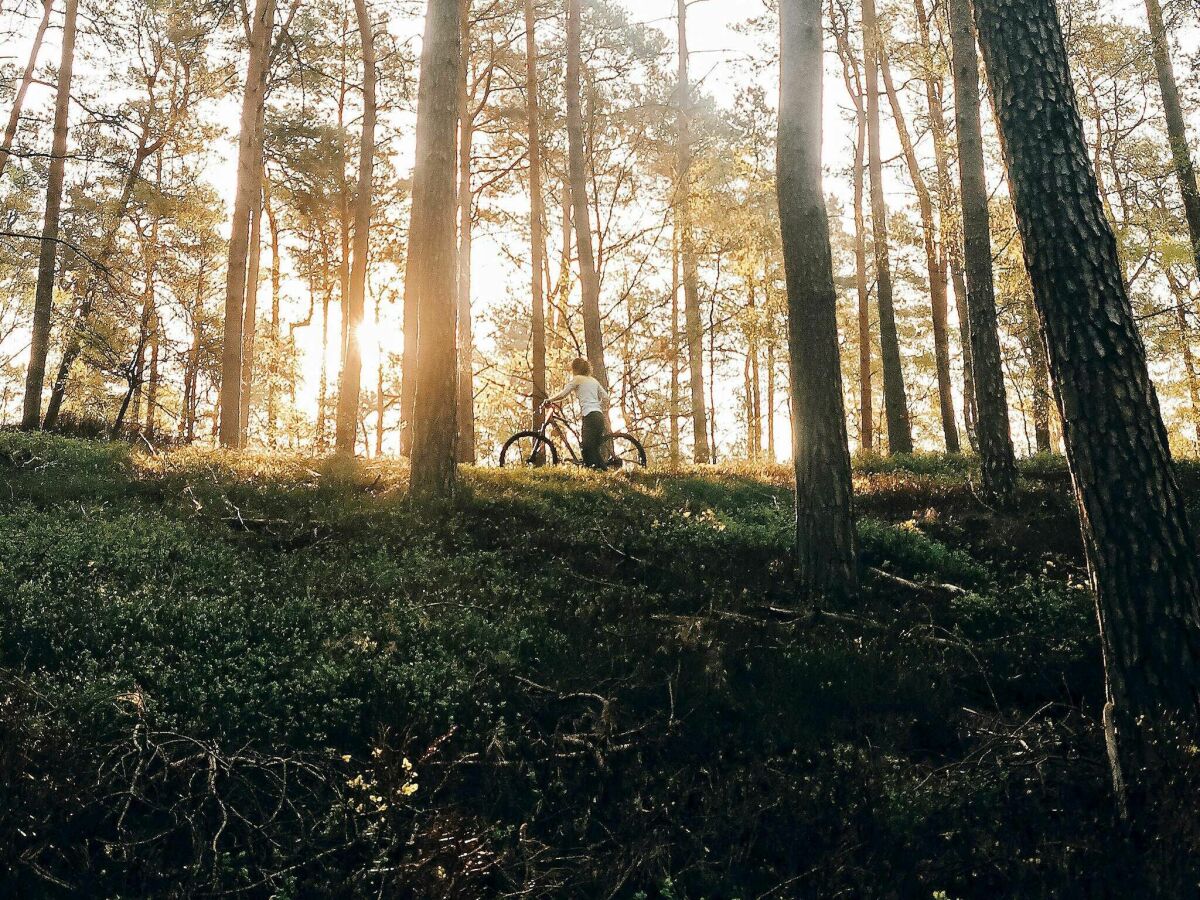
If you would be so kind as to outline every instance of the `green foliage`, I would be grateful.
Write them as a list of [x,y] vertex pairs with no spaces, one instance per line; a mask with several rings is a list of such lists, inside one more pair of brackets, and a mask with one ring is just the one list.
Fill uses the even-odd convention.
[[1003,548],[948,546],[966,492],[953,466],[858,476],[861,503],[884,507],[940,478],[949,505],[937,515],[865,518],[859,526],[866,563],[916,583],[957,585],[967,591],[915,597],[878,580],[847,615],[812,617],[796,606],[789,557],[794,514],[783,470],[605,476],[571,472],[469,471],[460,504],[427,511],[406,504],[401,466],[182,451],[158,456],[64,439],[0,434],[0,474],[8,500],[0,517],[0,775],[8,788],[0,824],[0,882],[14,896],[67,895],[84,883],[95,896],[175,896],[238,889],[252,896],[486,896],[521,890],[540,896],[750,897],[802,880],[814,896],[1054,896],[1069,890],[1135,885],[1124,846],[1109,826],[1102,740],[1091,723],[1102,693],[1089,601],[1077,581],[1077,559],[1030,558],[1017,576],[989,563]]

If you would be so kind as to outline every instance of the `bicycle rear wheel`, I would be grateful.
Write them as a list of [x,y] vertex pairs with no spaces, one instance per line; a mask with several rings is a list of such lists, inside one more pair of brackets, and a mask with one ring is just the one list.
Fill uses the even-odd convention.
[[619,469],[631,467],[645,467],[647,463],[647,454],[641,443],[631,435],[623,433],[617,433],[609,436],[607,443],[609,453],[607,461],[608,469]]
[[524,431],[514,435],[502,446],[499,461],[501,467],[539,467],[558,464],[559,458],[557,449],[553,443],[543,436],[540,432]]

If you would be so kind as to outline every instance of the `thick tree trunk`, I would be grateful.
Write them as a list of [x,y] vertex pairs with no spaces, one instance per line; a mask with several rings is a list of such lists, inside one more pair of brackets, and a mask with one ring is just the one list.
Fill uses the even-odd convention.
[[456,320],[458,401],[457,406],[457,462],[471,464],[475,462],[474,373],[474,350],[471,295],[474,194],[472,187],[472,155],[475,111],[473,107],[470,84],[470,0],[461,0],[460,19],[462,27],[462,70],[459,84],[458,233],[457,313]]
[[879,70],[880,40],[874,0],[863,0],[862,8],[865,58],[865,81],[868,124],[868,161],[870,173],[870,190],[876,271],[876,283],[885,407],[888,429],[888,446],[891,453],[910,453],[914,449],[895,318],[888,234],[887,211],[882,174],[881,125],[879,105]]
[[976,415],[976,436],[981,460],[983,491],[996,502],[1006,506],[1015,500],[1017,475],[1011,435],[998,332],[993,275],[989,209],[979,103],[978,62],[969,0],[949,0],[959,157],[966,284],[967,288]]
[[676,219],[679,231],[686,334],[687,338],[694,442],[693,457],[695,463],[712,462],[713,451],[708,440],[708,420],[705,402],[705,379],[703,353],[703,328],[701,322],[698,280],[698,270],[691,219],[691,174],[692,154],[690,124],[692,108],[686,14],[687,0],[677,0],[678,68],[677,88],[679,105],[678,120],[676,180]]
[[221,376],[219,440],[222,447],[237,447],[240,435],[243,306],[245,298],[247,259],[251,227],[251,215],[261,191],[261,176],[263,164],[263,137],[260,125],[265,96],[276,0],[256,0],[251,30],[246,83],[241,113],[236,186],[228,255]]
[[567,0],[566,120],[568,137],[569,177],[582,298],[585,349],[595,377],[607,388],[609,384],[605,360],[600,305],[600,283],[596,264],[587,190],[587,147],[581,95],[582,41],[581,0]]
[[0,175],[2,175],[10,155],[12,145],[18,129],[26,95],[29,87],[33,81],[38,59],[53,9],[53,0],[43,0],[43,14],[34,37],[27,63],[13,99],[13,103],[3,136],[0,140]]
[[1170,739],[1172,722],[1194,729],[1200,716],[1200,581],[1194,537],[1171,461],[1166,433],[1119,262],[1115,237],[1104,212],[1088,157],[1055,0],[976,0],[976,21],[999,120],[1016,213],[1048,352],[1096,599],[1108,687],[1105,723],[1118,798],[1126,798],[1125,783],[1141,789],[1152,776],[1142,771],[1154,763],[1156,739]]
[[364,316],[371,216],[373,200],[373,181],[376,119],[376,84],[377,78],[373,28],[366,0],[355,0],[354,4],[363,58],[363,119],[360,139],[358,180],[354,209],[353,258],[350,276],[348,301],[343,308],[343,315],[348,323],[346,351],[339,389],[335,443],[338,454],[353,456],[355,451],[361,389],[362,351],[359,332]]
[[1171,58],[1169,40],[1159,0],[1145,0],[1152,43],[1152,53],[1159,82],[1174,166],[1182,197],[1197,273],[1200,277],[1200,190],[1190,149],[1187,140],[1186,126]]
[[844,415],[836,316],[836,297],[821,165],[823,58],[821,0],[783,0],[780,4],[781,38],[781,86],[778,146],[778,193],[788,297],[795,464],[797,484],[796,524],[798,585],[807,602],[844,598],[857,588],[856,553],[850,461]]
[[41,422],[41,405],[49,343],[58,253],[58,238],[67,145],[70,92],[73,72],[78,0],[66,0],[65,17],[53,128],[51,158],[48,173],[47,190],[31,331],[30,356],[27,373],[21,428],[27,430],[36,430]]
[[922,234],[930,292],[936,378],[938,387],[939,409],[943,430],[946,452],[959,454],[960,446],[951,379],[948,316],[947,278],[940,243],[938,226],[934,216],[932,196],[923,176],[901,102],[893,80],[886,50],[881,44],[880,64],[886,91],[911,181],[917,196],[922,226]]
[[429,0],[420,72],[416,156],[420,180],[414,179],[410,252],[417,255],[419,327],[410,493],[415,500],[452,499],[457,489],[456,453],[457,413],[455,322],[455,212],[457,89],[461,47],[460,9],[458,0]]
[[260,192],[251,212],[251,219],[242,331],[241,373],[238,448],[246,448],[249,437],[249,423],[255,359],[255,350],[257,323],[257,305],[262,253],[262,238],[261,229],[263,200]]
[[544,230],[545,213],[542,180],[538,55],[534,0],[524,0],[526,83],[526,108],[530,203],[531,317],[531,361],[532,389],[531,402],[532,428],[538,430],[544,422],[540,408],[542,403],[548,397],[546,361],[546,333],[543,271],[546,264],[546,242]]
[[263,189],[264,210],[267,218],[271,245],[272,259],[270,278],[271,282],[270,341],[272,366],[268,373],[267,390],[267,427],[268,441],[272,447],[277,446],[278,424],[278,388],[279,374],[277,367],[280,338],[281,269],[280,250],[280,234],[279,225],[271,203],[270,179],[264,176]]

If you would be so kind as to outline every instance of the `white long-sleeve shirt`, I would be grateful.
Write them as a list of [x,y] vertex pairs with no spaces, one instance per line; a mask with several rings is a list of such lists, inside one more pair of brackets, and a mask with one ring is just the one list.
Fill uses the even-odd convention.
[[574,375],[562,390],[557,394],[549,398],[546,402],[560,402],[573,394],[577,397],[582,417],[594,412],[603,413],[609,401],[609,394],[597,379],[591,376]]

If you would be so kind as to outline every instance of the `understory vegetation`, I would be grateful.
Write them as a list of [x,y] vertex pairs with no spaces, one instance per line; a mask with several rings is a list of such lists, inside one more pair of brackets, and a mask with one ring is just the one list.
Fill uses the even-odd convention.
[[[1104,682],[1065,465],[1050,457],[1025,464],[1020,508],[1000,515],[976,499],[972,460],[957,457],[861,458],[855,471],[866,589],[846,608],[799,609],[791,584],[792,499],[787,470],[761,467],[609,475],[469,469],[456,506],[418,509],[405,502],[405,469],[396,463],[358,464],[183,450],[159,454],[55,437],[5,434],[0,439],[0,886],[3,896],[187,897],[558,896],[642,898],[1120,896],[1142,889],[1130,842],[1116,823],[1099,719]],[[1183,465],[1181,479],[1197,497],[1200,469]]]

